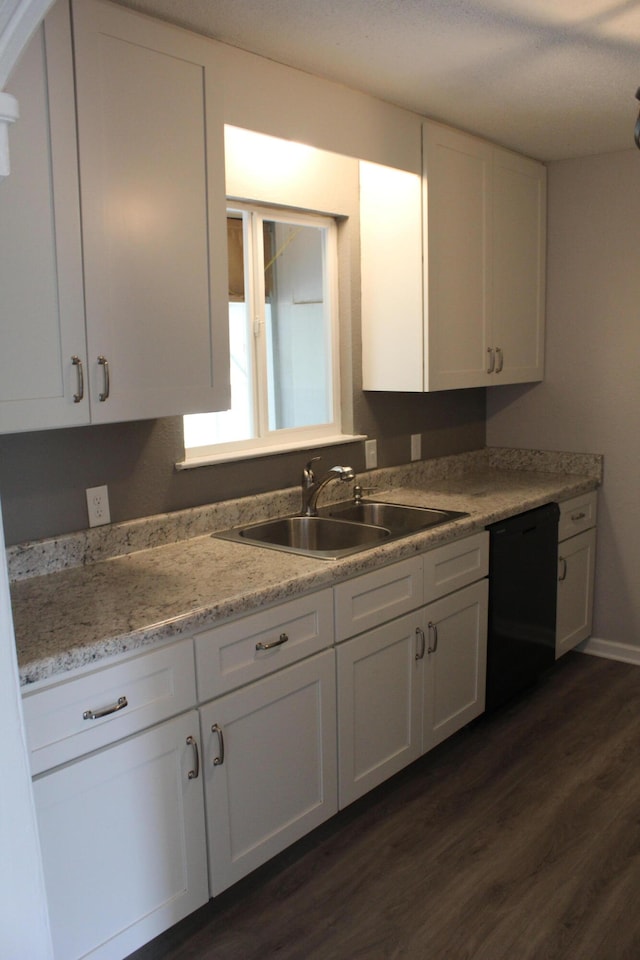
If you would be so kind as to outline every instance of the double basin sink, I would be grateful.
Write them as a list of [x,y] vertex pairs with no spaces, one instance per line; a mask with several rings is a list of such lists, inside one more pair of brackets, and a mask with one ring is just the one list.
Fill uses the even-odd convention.
[[252,524],[213,534],[216,537],[324,559],[337,559],[466,516],[463,512],[394,504],[381,501],[363,500],[339,503],[323,508],[318,516],[301,516],[285,517]]

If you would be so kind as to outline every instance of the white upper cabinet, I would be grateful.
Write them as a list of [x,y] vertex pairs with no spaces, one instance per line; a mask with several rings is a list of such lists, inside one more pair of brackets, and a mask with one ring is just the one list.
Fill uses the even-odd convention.
[[428,122],[423,125],[423,176],[363,162],[360,169],[363,357],[363,387],[370,390],[430,391],[540,380],[543,376],[546,212],[545,168],[540,164],[440,124]]
[[11,132],[12,172],[0,189],[0,289],[2,317],[0,328],[0,433],[89,423],[89,399],[81,384],[86,362],[72,55],[68,5],[57,4],[32,38],[11,77],[7,89],[19,99],[20,117]]
[[492,346],[501,353],[496,356],[495,381],[515,383],[542,380],[544,372],[544,353],[546,249],[546,170],[541,164],[505,150],[494,148],[493,153],[492,257],[493,261],[492,306],[491,316]]
[[444,126],[430,122],[423,125],[424,203],[424,242],[428,252],[425,287],[428,306],[426,346],[426,389],[434,390],[535,381],[543,378],[546,226],[546,170],[540,164]]
[[211,44],[205,39],[99,0],[83,0],[71,7],[59,0],[29,45],[12,78],[9,89],[19,98],[21,117],[12,134],[13,171],[0,193],[0,286],[4,319],[0,333],[0,433],[156,417],[224,409],[229,399],[228,308],[222,84]]
[[221,101],[222,83],[207,40],[98,0],[80,0],[73,8],[87,331],[92,418],[96,422],[154,417],[226,408],[229,388],[228,353],[226,224],[224,170],[224,131]]
[[431,390],[476,386],[485,382],[490,333],[489,322],[491,280],[490,267],[492,236],[490,227],[491,145],[448,128],[426,123],[423,137],[424,191],[424,219],[426,315],[425,360],[425,388]]

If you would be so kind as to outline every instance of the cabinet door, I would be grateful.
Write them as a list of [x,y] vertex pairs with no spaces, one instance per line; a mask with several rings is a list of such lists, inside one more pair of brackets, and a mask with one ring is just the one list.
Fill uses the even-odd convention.
[[224,409],[229,395],[228,310],[223,128],[221,78],[212,59],[212,46],[204,39],[99,0],[79,0],[73,7],[87,330],[93,423]]
[[33,783],[56,960],[90,957],[94,960],[119,960],[207,901],[207,886],[202,781],[189,773],[198,771],[195,749],[186,739],[198,736],[198,716],[195,710],[38,778]]
[[337,810],[335,686],[335,663],[333,649],[320,654],[216,700],[201,709],[211,896],[216,895],[323,822]]
[[556,628],[556,659],[591,635],[595,563],[596,529],[592,528],[559,544],[558,549],[558,582]]
[[492,338],[492,345],[496,351],[495,377],[490,378],[493,384],[512,383],[542,380],[544,371],[545,259],[546,247],[546,171],[541,164],[509,152],[495,149],[493,165],[493,229]]
[[65,3],[58,3],[38,28],[11,77],[6,89],[18,98],[21,117],[11,130],[12,173],[0,190],[0,288],[2,300],[2,322],[0,326],[0,433],[84,424],[89,421],[88,393],[81,397],[80,362],[86,373],[86,361],[73,77],[69,9]]
[[338,708],[339,806],[344,807],[400,770],[420,755],[422,702],[421,688],[423,667],[420,655],[423,648],[420,612],[401,617],[342,644],[337,648]]
[[437,390],[485,385],[489,381],[488,368],[490,289],[491,240],[490,221],[492,149],[488,143],[435,123],[425,123],[423,127],[425,260],[426,315],[428,319],[427,390]]
[[427,606],[424,610],[427,645],[424,680],[423,748],[424,753],[450,736],[484,711],[485,699],[488,597],[488,580],[484,579]]

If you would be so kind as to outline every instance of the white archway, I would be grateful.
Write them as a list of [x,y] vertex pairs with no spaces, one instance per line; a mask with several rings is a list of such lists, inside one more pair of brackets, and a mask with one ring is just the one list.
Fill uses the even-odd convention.
[[[53,954],[49,929],[31,787],[28,758],[23,727],[4,541],[0,507],[0,731],[0,765],[4,785],[0,793],[0,859],[3,865],[0,875],[0,956],[13,960],[27,957],[31,960],[52,960]],[[0,101],[3,88],[21,52],[53,0],[6,0],[0,15]],[[4,104],[10,117],[14,105],[13,98],[6,98]]]

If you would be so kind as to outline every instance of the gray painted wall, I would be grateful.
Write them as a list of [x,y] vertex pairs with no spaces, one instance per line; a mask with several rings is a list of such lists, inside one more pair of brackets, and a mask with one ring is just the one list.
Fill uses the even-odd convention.
[[[87,528],[85,487],[108,484],[112,521],[120,521],[294,485],[308,456],[321,454],[327,468],[337,462],[350,463],[358,473],[364,471],[364,447],[362,442],[313,451],[284,454],[252,460],[226,463],[178,472],[173,465],[183,457],[182,418],[167,419],[0,436],[0,487],[7,545]],[[355,431],[378,438],[380,467],[410,461],[410,433],[422,433],[424,458],[476,449],[485,446],[485,393],[484,389],[427,395],[358,393],[354,403]]]
[[634,150],[550,164],[548,174],[548,252],[546,373],[544,382],[534,386],[504,387],[487,393],[487,440],[490,445],[508,445],[604,453],[605,479],[599,498],[599,510],[594,637],[640,646],[640,594],[636,586],[640,564],[640,514],[638,504],[640,465],[640,377],[640,271],[637,264],[640,247],[640,154]]

